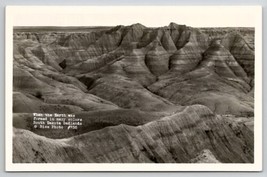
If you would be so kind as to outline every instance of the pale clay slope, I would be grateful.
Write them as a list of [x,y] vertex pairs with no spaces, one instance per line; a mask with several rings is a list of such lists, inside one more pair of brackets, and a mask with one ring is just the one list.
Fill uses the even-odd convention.
[[210,150],[206,149],[202,151],[201,151],[197,157],[193,159],[190,160],[191,163],[220,163],[215,157]]

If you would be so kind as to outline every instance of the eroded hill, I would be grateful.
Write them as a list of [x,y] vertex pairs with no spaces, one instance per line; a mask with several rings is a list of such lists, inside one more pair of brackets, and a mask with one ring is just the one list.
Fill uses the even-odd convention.
[[[218,28],[214,29],[199,29],[171,23],[166,27],[151,28],[138,24],[127,26],[85,28],[81,30],[74,29],[70,30],[32,29],[14,30],[13,89],[13,121],[14,131],[13,146],[14,162],[135,162],[220,163],[253,163],[254,143],[253,123],[254,109],[254,46],[250,40],[255,38],[250,29],[238,29],[227,30]],[[77,130],[48,130],[34,129],[32,126],[33,112],[48,113],[73,113],[83,119],[83,126]]]

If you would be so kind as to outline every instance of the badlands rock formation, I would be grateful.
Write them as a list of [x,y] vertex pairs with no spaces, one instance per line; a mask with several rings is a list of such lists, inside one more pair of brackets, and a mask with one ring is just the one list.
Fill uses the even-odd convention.
[[[253,41],[254,37],[253,29],[243,28],[203,28],[199,29],[173,23],[163,27],[153,28],[147,27],[137,23],[129,26],[77,28],[22,28],[14,29],[13,88],[13,162],[18,163],[88,163],[92,162],[103,163],[206,163],[254,163],[254,158],[254,45]],[[76,130],[62,129],[42,129],[33,127],[33,113],[72,113],[83,120],[83,125]]]

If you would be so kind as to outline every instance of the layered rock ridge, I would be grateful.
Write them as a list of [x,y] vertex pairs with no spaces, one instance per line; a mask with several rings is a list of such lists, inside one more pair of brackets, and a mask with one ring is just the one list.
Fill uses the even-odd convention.
[[185,107],[183,111],[143,125],[135,127],[121,124],[121,125],[110,127],[76,136],[67,139],[55,140],[42,137],[25,130],[18,129],[14,129],[14,162],[56,162],[60,163],[67,162],[71,163],[76,162],[127,163],[147,162],[148,163],[187,163],[194,162],[198,153],[202,151],[206,152],[207,150],[212,153],[214,158],[223,163],[233,163],[253,162],[253,133],[247,127],[241,124],[239,125],[226,121],[219,116],[214,115],[207,107],[199,105]]
[[[129,26],[74,28],[31,28],[15,29],[13,37],[13,120],[14,133],[13,138],[13,162],[18,163],[64,163],[68,162],[77,163],[189,163],[254,163],[254,157],[254,59],[254,36],[253,29],[241,28],[194,28],[173,23],[163,27],[148,27],[138,23]],[[35,129],[32,124],[33,118],[32,113],[71,113],[83,119],[83,125],[77,130],[51,130]]]

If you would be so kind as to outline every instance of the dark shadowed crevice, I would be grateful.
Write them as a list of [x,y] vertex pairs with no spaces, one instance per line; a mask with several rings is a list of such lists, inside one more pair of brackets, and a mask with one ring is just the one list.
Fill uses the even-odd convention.
[[66,60],[64,59],[60,64],[59,62],[59,66],[63,69],[65,69],[67,65],[66,64]]

